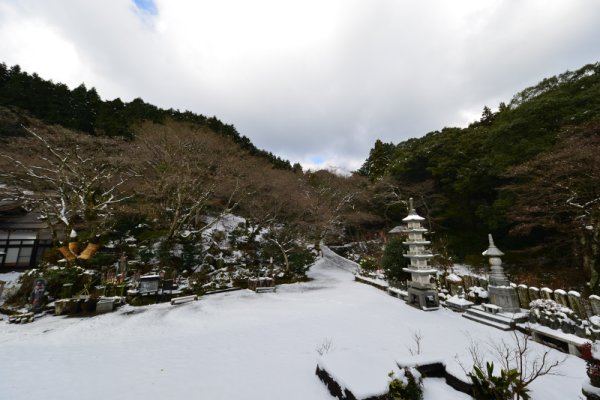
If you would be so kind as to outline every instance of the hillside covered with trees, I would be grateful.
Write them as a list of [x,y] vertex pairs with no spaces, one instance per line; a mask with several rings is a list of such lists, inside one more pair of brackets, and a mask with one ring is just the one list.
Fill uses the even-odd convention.
[[[176,121],[190,122],[229,138],[249,153],[267,159],[276,168],[288,170],[292,168],[289,162],[266,151],[256,148],[247,137],[239,134],[233,125],[225,124],[215,117],[208,117],[187,111],[165,110],[144,102],[141,98],[137,98],[128,103],[118,98],[111,100],[102,100],[95,88],[88,89],[84,83],[71,91],[65,84],[44,80],[35,73],[31,74],[22,71],[18,65],[7,67],[5,63],[0,63],[0,106],[11,106],[27,111],[33,116],[49,124],[56,124],[75,130],[97,136],[120,137],[131,140],[134,136],[134,125],[142,121],[150,121],[156,123],[163,123],[168,119]],[[0,128],[0,135],[20,134],[19,126],[4,123]]]
[[534,275],[545,278],[546,282],[557,279],[571,283],[591,279],[592,290],[597,290],[600,267],[600,62],[547,79],[515,95],[508,104],[500,103],[496,112],[484,106],[481,119],[464,128],[446,128],[396,144],[377,141],[365,163],[358,172],[397,197],[416,196],[432,221],[436,236],[456,259],[478,265],[487,233],[491,231],[507,252],[507,259],[523,279]]
[[[521,280],[551,285],[554,280],[578,286],[589,280],[597,291],[600,266],[600,63],[547,79],[515,95],[508,104],[501,103],[496,111],[484,106],[481,119],[464,128],[447,128],[396,144],[377,141],[362,168],[351,177],[341,177],[327,171],[307,171],[255,146],[231,125],[186,111],[162,110],[137,98],[129,103],[103,100],[83,84],[74,90],[23,72],[17,67],[0,66],[0,163],[3,198],[18,198],[57,221],[56,246],[67,240],[63,235],[76,226],[83,241],[92,239],[107,245],[132,234],[148,250],[134,256],[160,259],[162,263],[182,270],[209,259],[216,269],[220,238],[215,238],[213,248],[199,248],[194,244],[210,226],[210,219],[231,213],[246,219],[245,231],[236,231],[234,241],[247,252],[249,264],[273,257],[280,265],[302,264],[304,257],[296,244],[317,244],[322,237],[334,245],[380,238],[405,217],[407,197],[415,197],[420,213],[428,218],[436,253],[444,255],[441,264],[451,261],[482,265],[481,253],[490,231],[507,255],[508,270]],[[68,216],[54,206],[57,193],[69,193],[66,183],[80,182],[79,187],[63,200],[72,207]],[[381,241],[361,247],[364,254],[375,255],[374,265],[390,264],[389,258],[381,258]],[[24,166],[60,171],[61,177],[33,178]],[[48,148],[56,149],[61,158],[73,163],[71,167],[46,165],[52,158]],[[272,234],[261,244],[258,239],[266,230]],[[107,254],[114,259],[121,250]]]
[[180,273],[195,271],[197,284],[231,284],[231,280],[276,273],[283,279],[301,279],[313,260],[321,239],[343,241],[348,232],[357,232],[364,221],[380,218],[368,212],[367,181],[364,177],[341,177],[327,171],[307,171],[255,146],[231,125],[193,113],[159,109],[138,99],[128,103],[101,100],[94,89],[86,89],[83,84],[74,90],[22,72],[17,65],[9,69],[2,64],[0,68],[0,201],[17,202],[29,210],[39,213],[51,232],[54,250],[45,259],[53,266],[61,257],[71,264],[99,270],[115,264],[124,253],[144,270],[157,267]]

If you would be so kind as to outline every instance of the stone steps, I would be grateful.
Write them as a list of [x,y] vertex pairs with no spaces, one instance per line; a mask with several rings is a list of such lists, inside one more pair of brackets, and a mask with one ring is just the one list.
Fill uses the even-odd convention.
[[501,330],[512,330],[514,327],[514,322],[512,318],[506,317],[500,314],[492,314],[476,308],[469,308],[463,315],[463,317],[486,325],[494,327]]

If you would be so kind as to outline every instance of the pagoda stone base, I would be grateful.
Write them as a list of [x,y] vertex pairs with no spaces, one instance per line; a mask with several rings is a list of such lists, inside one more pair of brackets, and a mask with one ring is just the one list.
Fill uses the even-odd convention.
[[421,309],[425,311],[430,311],[439,309],[439,300],[438,295],[436,290],[432,289],[427,289],[412,287],[408,287],[407,291],[408,297],[406,303],[415,307]]
[[521,312],[520,305],[516,289],[512,287],[506,286],[496,286],[488,285],[488,291],[489,299],[490,303],[502,308],[502,312],[511,313],[517,313]]

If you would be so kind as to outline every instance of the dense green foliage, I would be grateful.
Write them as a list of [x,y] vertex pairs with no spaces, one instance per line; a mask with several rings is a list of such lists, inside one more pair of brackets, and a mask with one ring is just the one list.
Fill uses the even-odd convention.
[[401,270],[406,267],[407,267],[409,263],[408,258],[403,256],[405,249],[402,244],[402,237],[395,236],[387,241],[381,261],[381,265],[384,271],[387,280],[391,283],[395,285],[410,278],[410,274]]
[[388,181],[401,189],[406,197],[411,195],[424,200],[435,231],[447,235],[449,250],[460,258],[479,254],[485,245],[486,234],[491,231],[505,247],[522,249],[543,244],[548,231],[531,230],[526,237],[510,234],[515,224],[515,210],[510,210],[515,204],[517,193],[508,186],[514,182],[510,173],[512,169],[542,154],[555,151],[571,133],[575,127],[597,124],[600,119],[600,62],[547,79],[515,95],[509,104],[501,103],[495,112],[485,106],[481,119],[465,128],[447,128],[429,133],[421,138],[407,140],[396,145],[377,141],[367,160],[358,173],[368,176],[373,182]]
[[[36,117],[50,124],[56,124],[95,135],[123,137],[130,139],[134,136],[132,127],[136,122],[145,121],[161,123],[168,119],[193,123],[230,138],[251,154],[264,158],[270,161],[274,168],[292,170],[290,162],[268,152],[256,148],[247,137],[239,134],[233,125],[225,124],[215,117],[207,117],[187,111],[183,112],[171,109],[165,110],[145,102],[141,99],[137,98],[128,103],[118,98],[113,100],[102,100],[94,87],[89,89],[83,84],[72,90],[62,83],[55,83],[43,79],[35,73],[29,75],[17,65],[8,68],[5,63],[0,63],[0,106],[11,106],[26,110]],[[0,135],[15,135],[19,130],[13,126],[0,126]]]
[[484,371],[476,365],[473,371],[469,375],[473,384],[473,397],[477,400],[505,400],[518,399],[527,400],[531,398],[528,394],[529,390],[525,386],[520,377],[519,373],[515,368],[508,371],[504,370],[500,370],[500,377],[493,374],[494,367],[493,363],[488,362],[486,365],[486,371]]

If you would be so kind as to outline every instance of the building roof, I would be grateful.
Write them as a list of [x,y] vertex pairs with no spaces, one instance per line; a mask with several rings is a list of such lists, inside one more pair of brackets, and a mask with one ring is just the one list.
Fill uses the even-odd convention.
[[398,225],[389,231],[388,233],[393,234],[398,233],[402,233],[404,231],[405,227],[406,226]]
[[41,219],[41,215],[39,212],[19,213],[6,213],[0,212],[0,230],[7,231],[16,231],[20,230],[33,231],[44,231],[40,238],[50,238],[50,234],[48,230],[48,227],[45,221]]

